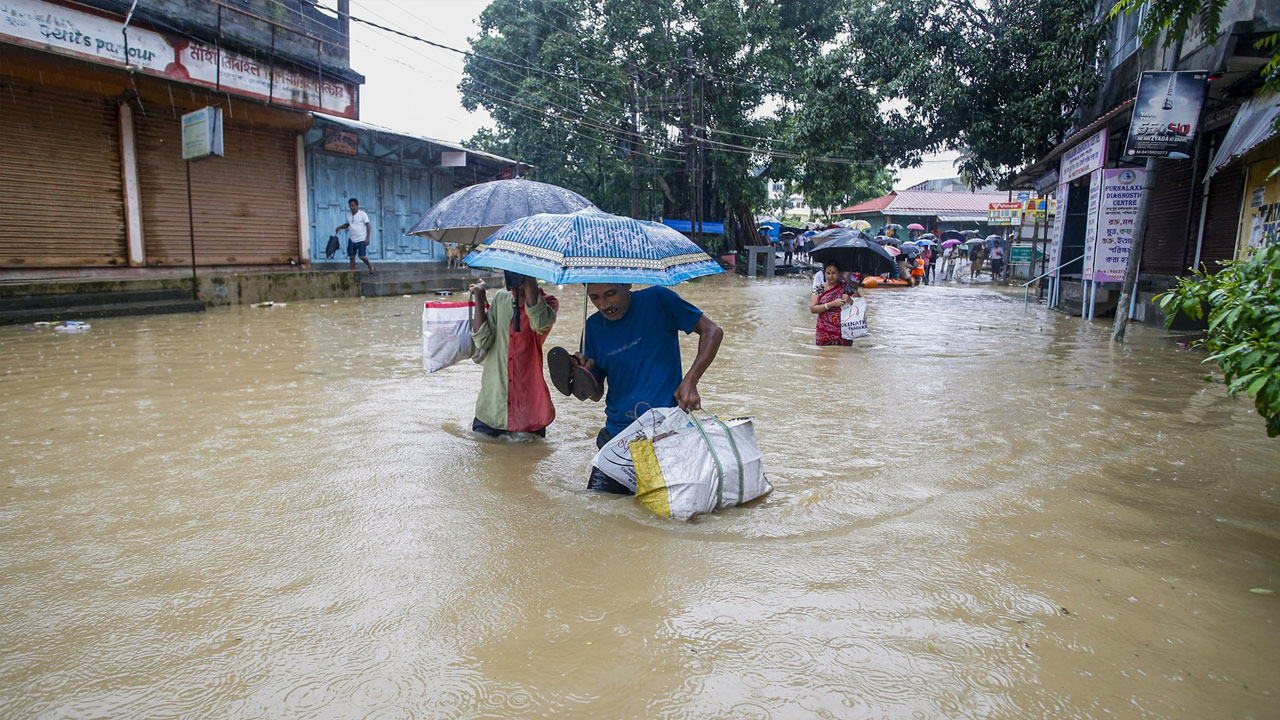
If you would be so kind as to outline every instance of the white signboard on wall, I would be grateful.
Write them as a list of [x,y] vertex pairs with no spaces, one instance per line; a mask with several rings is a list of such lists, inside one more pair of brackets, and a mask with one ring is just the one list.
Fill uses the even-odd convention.
[[1105,166],[1108,135],[1107,129],[1103,129],[1064,153],[1060,162],[1059,183],[1065,183],[1088,174]]
[[1065,219],[1068,197],[1070,186],[1066,184],[1059,184],[1053,198],[1058,210],[1053,216],[1052,232],[1049,253],[1049,263],[1050,269],[1048,273],[1049,277],[1057,277],[1058,273],[1057,269],[1061,262],[1061,254],[1064,235]]
[[1084,239],[1082,274],[1083,280],[1093,280],[1093,260],[1098,232],[1098,224],[1096,220],[1099,214],[1099,209],[1102,203],[1103,189],[1103,170],[1099,169],[1091,173],[1086,216],[1089,220],[1086,225]]
[[1145,170],[1125,168],[1103,171],[1104,180],[1103,192],[1097,217],[1096,248],[1093,253],[1093,280],[1100,282],[1122,282],[1133,245],[1133,233]]
[[128,29],[128,48],[126,57],[123,20],[54,4],[41,0],[0,0],[0,42],[7,42],[114,66],[127,67],[147,74],[307,110],[315,110],[354,119],[356,115],[355,86],[340,81],[321,81],[316,75],[261,63],[249,57],[181,36],[171,35],[133,26]]

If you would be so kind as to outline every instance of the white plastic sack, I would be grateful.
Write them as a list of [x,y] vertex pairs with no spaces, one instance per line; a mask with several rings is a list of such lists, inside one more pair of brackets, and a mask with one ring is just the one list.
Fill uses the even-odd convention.
[[672,430],[690,425],[688,414],[676,407],[650,409],[614,437],[600,449],[593,460],[593,465],[607,476],[625,486],[634,493],[637,486],[635,468],[631,458],[630,441],[647,433],[653,436]]
[[469,302],[429,301],[424,304],[422,319],[423,365],[428,372],[435,372],[472,356],[473,350],[470,332],[470,315],[475,303]]
[[866,299],[859,297],[854,297],[845,305],[841,309],[840,318],[841,334],[843,339],[851,340],[860,338],[869,335],[866,319]]
[[709,416],[696,419],[690,416],[690,422],[684,427],[650,436],[643,433],[632,440],[630,446],[636,477],[636,500],[654,513],[665,517],[686,520],[697,515],[748,502],[771,492],[773,488],[765,476],[762,457],[751,417],[721,419]]

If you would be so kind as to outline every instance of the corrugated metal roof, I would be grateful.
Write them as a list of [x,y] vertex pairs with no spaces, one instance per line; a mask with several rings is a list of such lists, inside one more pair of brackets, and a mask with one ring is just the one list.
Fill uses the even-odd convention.
[[876,198],[836,211],[835,215],[859,214],[866,213],[879,212],[893,200],[897,193],[892,192],[886,195]]
[[980,216],[985,221],[989,204],[1008,201],[1007,192],[959,192],[902,190],[837,211],[836,215],[851,215],[881,213],[886,215],[963,216]]
[[1272,93],[1266,96],[1252,98],[1240,107],[1206,175],[1206,181],[1221,169],[1275,135],[1275,122],[1280,113],[1280,93]]
[[369,132],[373,132],[430,143],[451,150],[460,151],[496,162],[508,165],[519,165],[525,167],[533,167],[526,163],[516,160],[477,150],[452,142],[401,132],[388,128],[360,121],[351,120],[326,114],[313,112],[312,116],[327,122]]
[[946,215],[986,214],[990,203],[1007,202],[1008,194],[1004,192],[950,192],[928,191],[902,191],[888,204],[883,212],[892,215]]

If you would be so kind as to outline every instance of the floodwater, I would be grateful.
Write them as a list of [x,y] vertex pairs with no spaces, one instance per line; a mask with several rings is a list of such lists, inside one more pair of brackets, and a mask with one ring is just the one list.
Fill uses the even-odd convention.
[[[420,369],[420,298],[314,301],[267,309],[227,308],[196,316],[98,320],[81,336],[0,327],[0,421],[4,483],[0,501],[0,718],[122,717],[1063,718],[1269,718],[1280,708],[1280,597],[1252,590],[1280,590],[1280,440],[1269,440],[1250,403],[1203,379],[1202,353],[1178,346],[1160,329],[1135,326],[1121,351],[1106,344],[1106,332],[987,289],[948,287],[869,291],[871,337],[854,348],[815,348],[805,280],[709,279],[679,289],[727,329],[724,347],[700,389],[709,410],[754,414],[774,493],[760,502],[688,523],[658,519],[628,499],[583,491],[603,407],[556,396],[560,415],[545,443],[481,441],[468,431],[480,368],[467,363],[429,376]],[[553,342],[574,345],[581,325],[581,288],[566,288]]]

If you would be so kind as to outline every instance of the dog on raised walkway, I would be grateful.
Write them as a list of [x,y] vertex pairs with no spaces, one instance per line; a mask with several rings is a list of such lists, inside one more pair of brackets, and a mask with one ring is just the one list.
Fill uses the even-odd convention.
[[461,262],[467,253],[461,246],[455,243],[446,243],[447,268],[451,269],[457,267],[461,267]]

